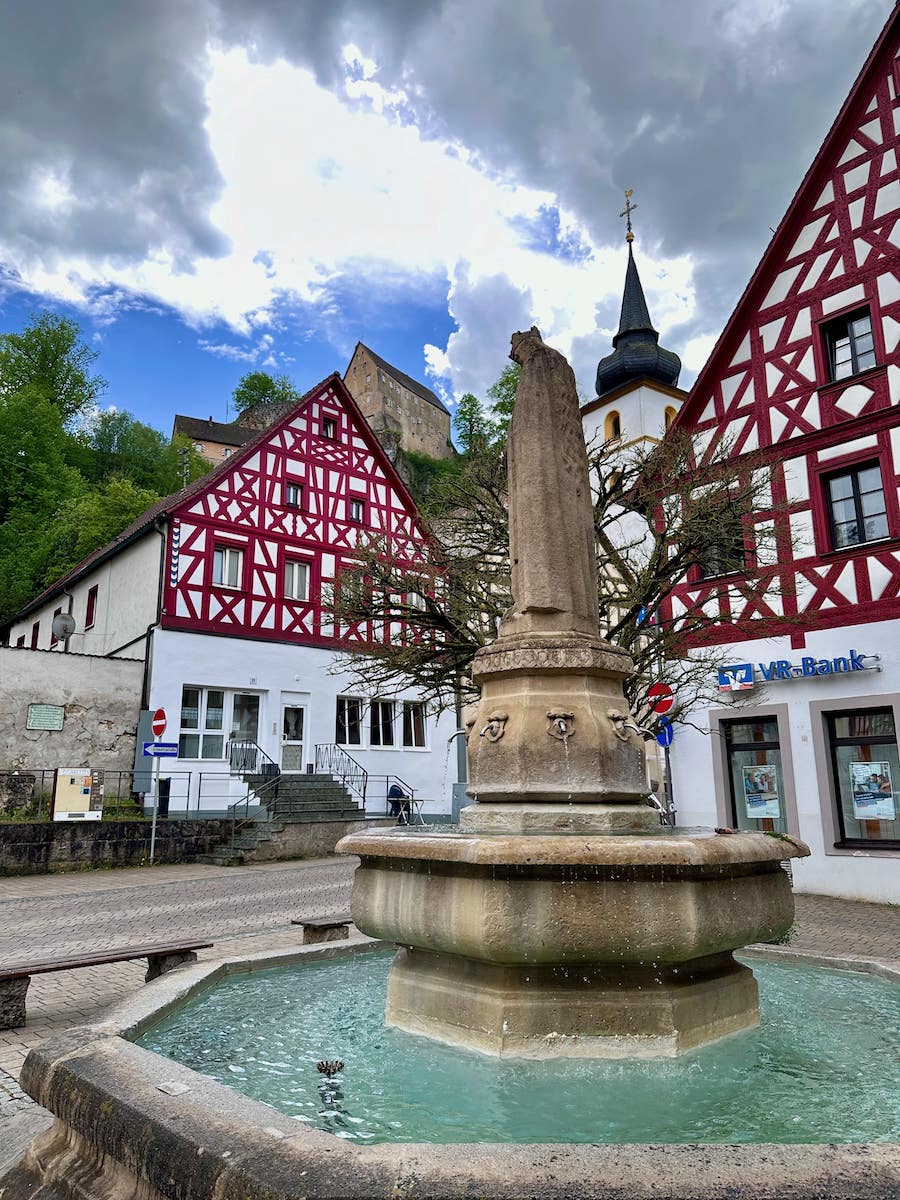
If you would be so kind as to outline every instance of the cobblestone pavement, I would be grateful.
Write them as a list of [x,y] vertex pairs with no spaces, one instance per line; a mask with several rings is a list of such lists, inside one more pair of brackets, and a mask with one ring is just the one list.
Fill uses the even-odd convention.
[[[300,929],[289,924],[291,916],[324,916],[347,910],[355,860],[324,859],[237,868],[192,866],[106,871],[60,876],[37,876],[0,879],[0,965],[9,966],[37,959],[95,952],[155,940],[208,938],[216,944],[199,955],[205,960],[245,953],[250,945],[259,951],[293,947],[299,943]],[[16,1076],[29,1049],[55,1032],[86,1021],[144,984],[145,960],[33,976],[27,998],[27,1025],[22,1029],[0,1030],[0,1068]]]

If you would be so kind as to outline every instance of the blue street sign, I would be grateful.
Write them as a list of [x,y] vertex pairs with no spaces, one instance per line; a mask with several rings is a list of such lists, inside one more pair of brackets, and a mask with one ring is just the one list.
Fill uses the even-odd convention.
[[657,743],[664,748],[669,747],[672,743],[674,735],[673,727],[667,718],[663,717],[660,722],[661,728],[659,732],[656,736]]
[[150,757],[178,757],[179,748],[177,743],[149,742],[143,742],[143,755]]

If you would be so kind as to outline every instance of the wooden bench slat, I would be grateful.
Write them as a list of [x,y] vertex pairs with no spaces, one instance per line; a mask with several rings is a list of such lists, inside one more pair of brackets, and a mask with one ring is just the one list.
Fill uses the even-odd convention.
[[200,941],[179,941],[170,943],[152,943],[94,954],[81,955],[69,958],[34,962],[0,968],[0,980],[19,978],[36,974],[112,963],[147,957],[157,957],[190,952],[211,947],[215,943]]
[[291,923],[297,925],[313,928],[331,928],[352,923],[352,916],[348,913],[337,917],[323,918],[291,918]]

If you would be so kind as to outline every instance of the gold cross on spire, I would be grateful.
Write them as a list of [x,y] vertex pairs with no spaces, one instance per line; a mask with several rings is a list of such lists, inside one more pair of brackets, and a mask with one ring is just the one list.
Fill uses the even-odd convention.
[[635,192],[632,188],[625,191],[626,203],[625,209],[620,213],[620,217],[625,217],[627,222],[626,242],[631,243],[634,239],[634,235],[632,231],[631,218],[631,213],[636,210],[638,204],[631,204],[631,198]]

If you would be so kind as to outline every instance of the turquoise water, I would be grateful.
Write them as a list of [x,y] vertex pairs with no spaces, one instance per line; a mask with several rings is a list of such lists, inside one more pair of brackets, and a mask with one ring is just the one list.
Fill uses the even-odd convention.
[[[845,1143],[900,1141],[900,987],[867,975],[753,962],[761,993],[762,1027],[672,1060],[535,1062],[497,1059],[385,1028],[383,1018],[390,953],[377,952],[235,977],[199,996],[144,1035],[139,1044],[193,1068],[314,1127],[362,1142],[729,1142]],[[318,1059],[343,1059],[344,1072],[329,1082],[315,1070]]]

